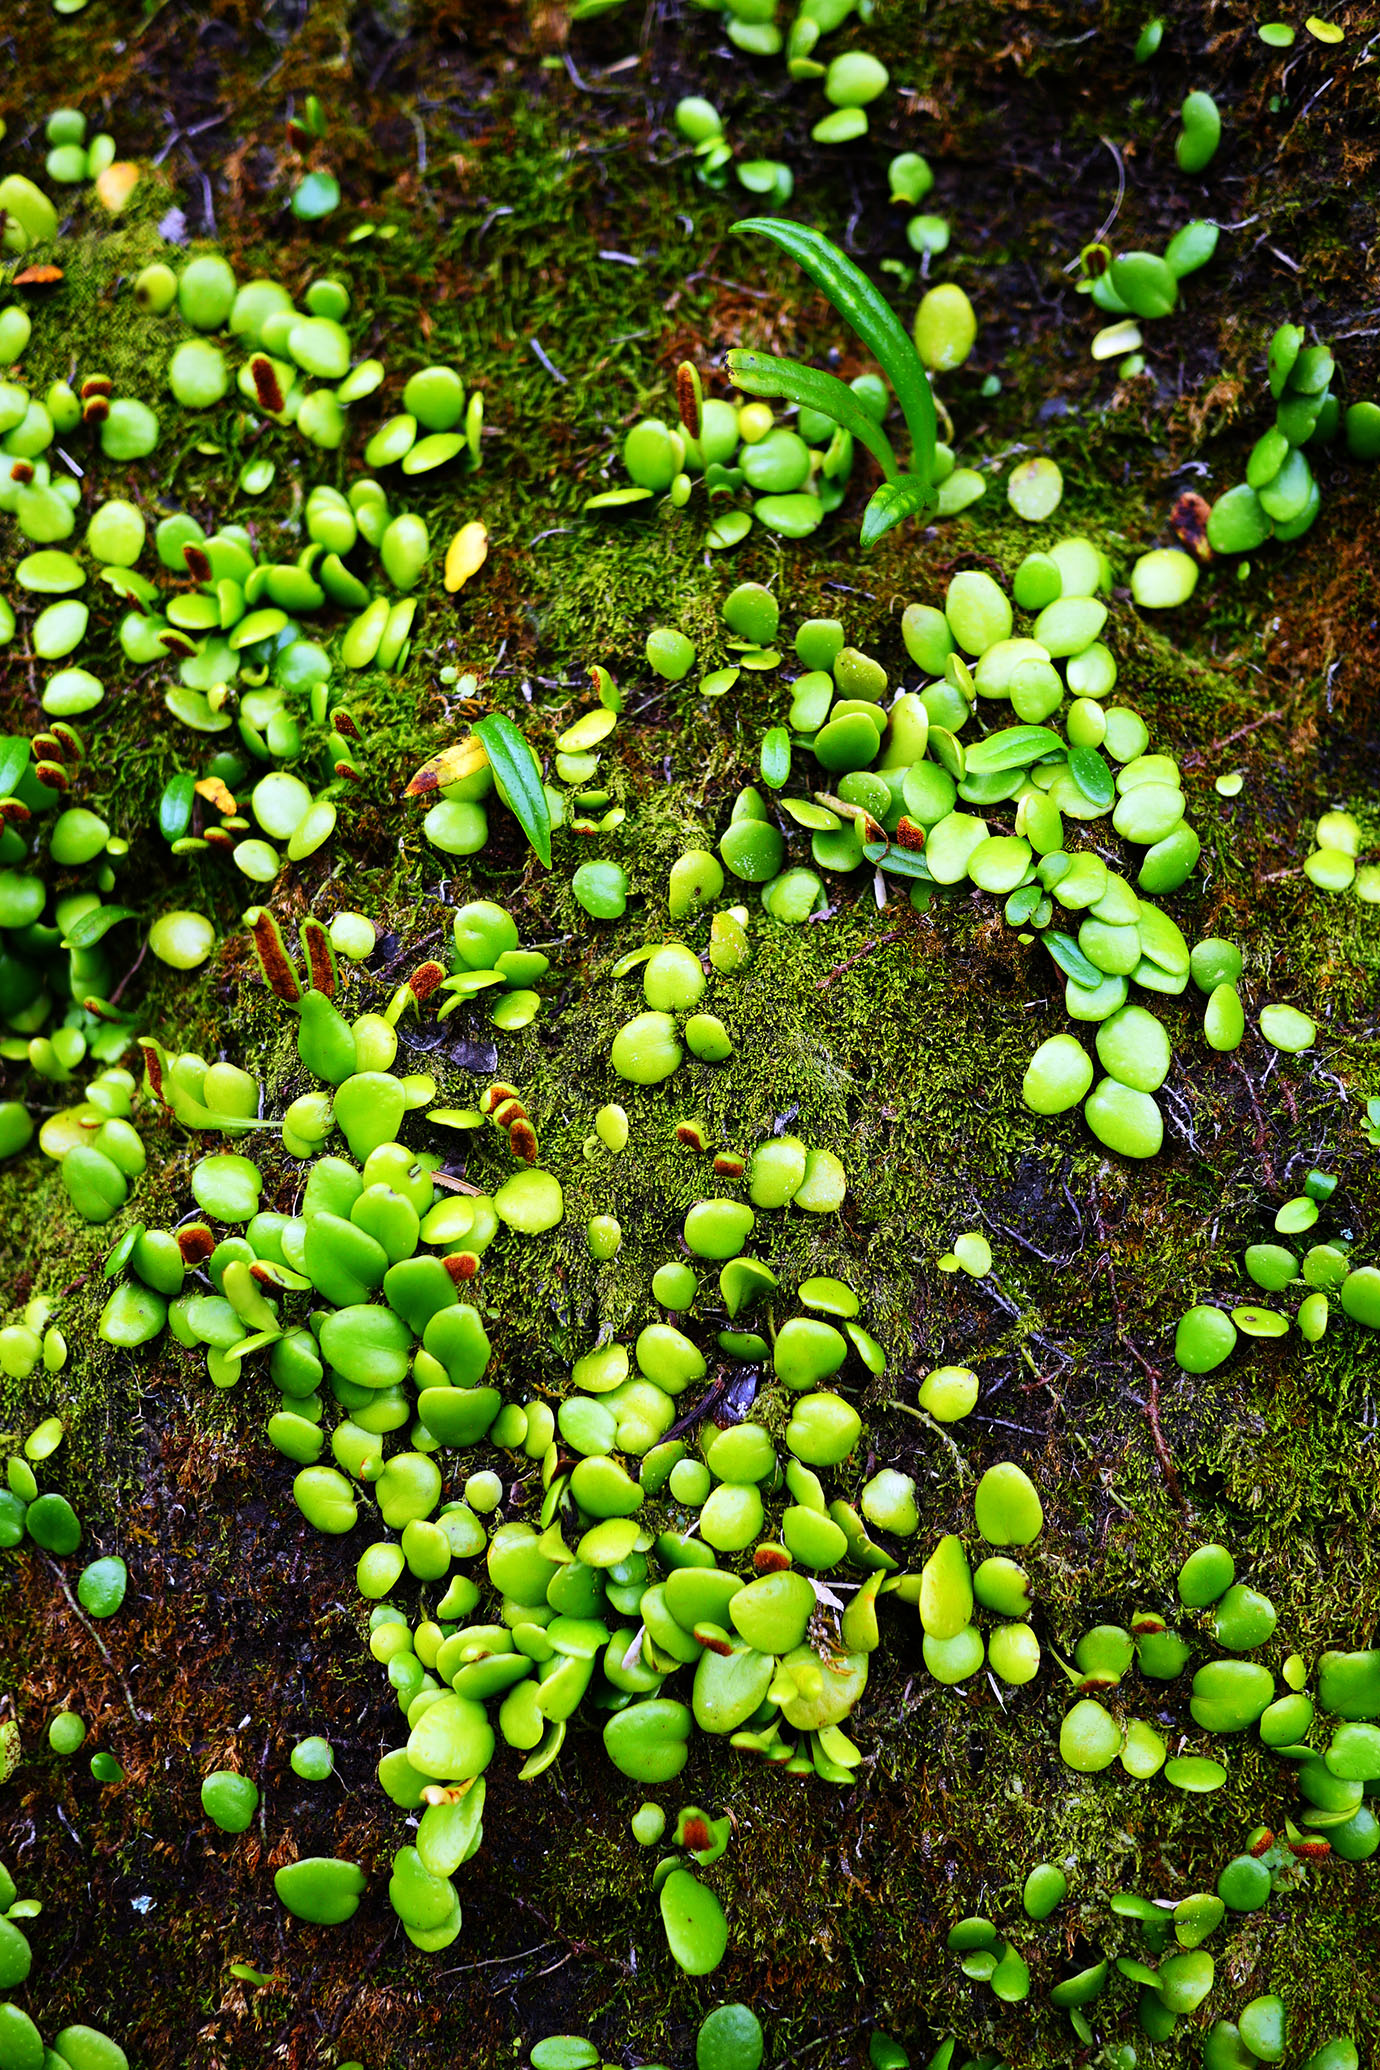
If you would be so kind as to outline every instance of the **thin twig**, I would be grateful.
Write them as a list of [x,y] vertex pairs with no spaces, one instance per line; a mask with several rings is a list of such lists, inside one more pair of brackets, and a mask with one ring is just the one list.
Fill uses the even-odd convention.
[[878,948],[899,938],[903,930],[896,928],[868,942],[855,954],[833,968],[825,977],[818,981],[816,989],[821,990],[827,989],[835,979],[843,974]]
[[923,1424],[949,1448],[953,1456],[961,1477],[971,1477],[972,1469],[959,1447],[938,1422],[922,1409],[893,1398],[887,1403],[887,1407],[908,1414]]
[[150,939],[146,938],[137,958],[110,996],[109,1004],[117,1006],[126,987],[139,970],[148,951]]
[[541,345],[536,336],[529,338],[529,346],[538,360],[549,374],[561,385],[568,385],[568,377],[554,364]]
[[517,1909],[532,1916],[548,1927],[552,1938],[548,1945],[564,1942],[572,1955],[588,1955],[610,1966],[617,1968],[626,1976],[630,1974],[629,1965],[617,1957],[610,1955],[590,1942],[578,1938],[562,1931],[531,1901],[518,1897],[513,1900]]
[[120,1683],[132,1719],[137,1723],[145,1722],[145,1716],[136,1705],[124,1674],[109,1651],[99,1634],[74,1597],[62,1570],[46,1552],[44,1559],[63,1592],[73,1614],[88,1634],[110,1671]]
[[1056,1258],[1046,1253],[1031,1242],[1017,1230],[997,1220],[979,1202],[978,1212],[991,1228],[1010,1238],[1026,1251],[1051,1267],[1063,1269],[1071,1264],[1076,1253],[1066,1258]]
[[851,2027],[840,2030],[832,2029],[814,2041],[808,2043],[789,2057],[776,2060],[776,2070],[787,2070],[787,2066],[800,2061],[820,2048],[858,2031],[868,2021],[860,2020],[853,2023]]
[[1269,1149],[1269,1134],[1257,1092],[1245,1068],[1238,1057],[1232,1059],[1233,1067],[1246,1085],[1257,1125],[1256,1146],[1267,1181],[1273,1190],[1278,1183]]
[[559,1944],[549,1940],[511,1956],[497,1956],[437,1973],[438,1978],[457,1976],[492,1966],[505,1966],[519,1962]]
[[1156,1454],[1168,1489],[1180,1508],[1184,1508],[1184,1500],[1177,1472],[1164,1435],[1159,1412],[1159,1371],[1149,1363],[1130,1337],[1119,1329],[1118,1338],[1135,1359],[1145,1373],[1149,1382],[1148,1397],[1145,1406]]
[[1206,749],[1194,750],[1183,756],[1184,766],[1199,766],[1210,756],[1242,739],[1267,724],[1282,720],[1285,716],[1283,709],[1277,708],[1242,726],[1232,733],[1213,742]]
[[369,1975],[374,1969],[392,1938],[391,1928],[375,1945],[355,1976],[352,1989],[347,1993],[337,2010],[326,2037],[330,2041],[334,2041],[338,2036],[347,2014],[360,1994]]
[[1111,139],[1102,134],[1098,139],[1112,154],[1117,168],[1118,184],[1116,197],[1109,213],[1091,241],[1095,244],[1101,242],[1113,225],[1119,213],[1125,193],[1126,183],[1125,167],[1121,151]]

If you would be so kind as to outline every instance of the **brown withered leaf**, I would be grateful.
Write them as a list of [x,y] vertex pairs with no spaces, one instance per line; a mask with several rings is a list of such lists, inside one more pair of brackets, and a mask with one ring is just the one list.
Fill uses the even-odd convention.
[[461,781],[484,767],[488,759],[482,741],[472,734],[429,759],[414,775],[404,793],[405,798],[427,797],[442,787]]
[[1170,527],[1189,554],[1202,564],[1208,564],[1214,558],[1206,534],[1211,509],[1204,497],[1193,491],[1184,491],[1176,500],[1170,518]]

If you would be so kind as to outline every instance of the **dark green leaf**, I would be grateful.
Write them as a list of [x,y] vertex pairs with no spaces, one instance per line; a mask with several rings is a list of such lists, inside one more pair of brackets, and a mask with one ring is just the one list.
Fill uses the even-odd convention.
[[165,839],[170,843],[184,837],[187,833],[191,819],[195,794],[195,776],[190,771],[177,773],[166,785],[159,800],[158,812],[160,831]]
[[789,778],[791,766],[791,745],[789,733],[784,727],[773,727],[762,738],[760,760],[762,780],[771,788],[780,789]]
[[1040,902],[1042,894],[1038,883],[1032,883],[1020,887],[1010,895],[1005,906],[1005,918],[1008,924],[1014,926],[1023,926],[1030,920]]
[[922,853],[883,842],[871,842],[863,844],[863,854],[866,859],[889,875],[931,883],[935,882]]
[[866,549],[907,518],[937,507],[938,495],[927,481],[914,474],[878,485],[865,509],[860,534],[860,544]]
[[134,909],[118,905],[102,905],[86,912],[78,917],[64,935],[61,946],[68,950],[84,950],[96,944],[118,923],[134,916]]
[[740,390],[755,396],[780,398],[817,411],[854,435],[878,460],[889,482],[897,478],[900,470],[889,440],[849,387],[833,374],[804,366],[796,361],[743,349],[733,349],[727,356],[730,375]]
[[1068,758],[1070,771],[1079,787],[1092,802],[1106,809],[1112,805],[1115,797],[1115,786],[1112,774],[1105,761],[1094,747],[1082,746],[1070,748]]
[[967,770],[970,775],[998,773],[1034,764],[1047,754],[1062,749],[1064,744],[1059,734],[1047,726],[1024,724],[1004,728],[969,746],[967,750]]
[[506,803],[515,815],[544,866],[551,868],[551,833],[549,808],[537,759],[520,730],[503,714],[493,713],[478,721],[471,730],[481,739]]
[[11,735],[0,737],[0,798],[12,795],[30,759],[30,740],[22,736]]
[[1087,989],[1095,989],[1102,984],[1105,974],[1086,957],[1072,937],[1058,931],[1050,931],[1041,936],[1056,963],[1068,978]]
[[932,479],[936,439],[936,418],[930,384],[912,339],[887,301],[861,271],[841,251],[819,233],[781,218],[746,218],[736,226],[738,231],[765,234],[796,260],[873,353],[890,380],[902,409],[912,441],[911,470],[927,482]]

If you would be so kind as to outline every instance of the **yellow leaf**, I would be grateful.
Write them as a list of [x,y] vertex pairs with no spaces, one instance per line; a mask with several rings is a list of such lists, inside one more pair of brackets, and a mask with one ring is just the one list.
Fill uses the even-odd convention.
[[590,749],[606,738],[616,725],[618,717],[614,711],[601,707],[585,713],[558,737],[556,745],[561,752],[576,753]]
[[488,550],[488,537],[486,527],[480,521],[470,521],[461,527],[452,540],[447,551],[444,570],[444,586],[447,592],[456,593],[486,561]]
[[117,214],[124,208],[139,181],[140,170],[137,164],[127,161],[116,161],[105,168],[94,182],[95,196],[108,213]]
[[476,735],[471,735],[430,758],[414,775],[403,794],[407,797],[429,796],[440,789],[472,775],[487,764],[488,758],[482,742]]
[[220,777],[211,777],[197,781],[194,786],[195,793],[210,803],[223,814],[234,815],[237,810],[236,801]]

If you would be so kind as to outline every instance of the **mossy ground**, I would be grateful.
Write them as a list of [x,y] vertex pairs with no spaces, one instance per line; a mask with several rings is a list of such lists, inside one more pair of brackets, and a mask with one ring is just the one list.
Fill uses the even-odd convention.
[[[712,846],[781,693],[749,675],[719,704],[646,678],[640,650],[651,623],[684,625],[708,668],[724,658],[718,604],[731,579],[774,580],[788,627],[818,611],[901,675],[900,609],[939,594],[954,562],[1086,530],[1124,571],[1183,489],[1225,486],[1269,415],[1258,370],[1263,340],[1286,314],[1338,336],[1349,396],[1375,391],[1369,232],[1377,126],[1356,8],[1343,53],[1302,46],[1280,110],[1248,8],[1171,6],[1161,60],[1131,63],[1141,7],[891,5],[864,35],[893,69],[889,143],[929,154],[955,243],[935,272],[966,284],[983,320],[975,358],[942,389],[968,459],[1038,443],[1065,467],[1067,498],[1046,536],[1011,517],[999,484],[963,518],[858,556],[855,506],[802,548],[752,539],[727,568],[698,550],[698,514],[594,523],[579,514],[631,420],[669,407],[669,367],[747,341],[823,352],[838,329],[786,262],[732,237],[737,199],[697,187],[667,123],[677,93],[708,91],[744,146],[796,164],[802,199],[863,255],[906,253],[879,139],[827,167],[808,143],[809,93],[763,104],[748,65],[722,66],[712,17],[612,14],[571,36],[557,11],[304,7],[258,23],[237,6],[165,7],[117,46],[99,10],[65,23],[25,0],[6,169],[50,104],[108,105],[121,150],[144,158],[185,130],[111,236],[75,235],[25,369],[36,388],[75,363],[155,401],[178,323],[135,316],[126,288],[174,202],[200,233],[207,195],[238,271],[349,279],[354,333],[390,364],[389,396],[420,357],[453,358],[487,399],[484,471],[413,499],[440,542],[471,515],[490,528],[489,564],[456,600],[429,580],[408,671],[350,684],[368,751],[337,841],[273,892],[284,917],[359,906],[389,926],[395,967],[354,987],[377,1004],[470,894],[500,897],[561,977],[542,1018],[498,1049],[566,1189],[567,1220],[551,1241],[496,1243],[482,1285],[506,1384],[558,1394],[573,1354],[646,1319],[646,1280],[709,1176],[668,1138],[682,1113],[744,1149],[778,1122],[844,1156],[851,1194],[840,1218],[772,1218],[769,1254],[787,1284],[809,1269],[846,1275],[889,1356],[847,1494],[888,1460],[917,1475],[927,1533],[969,1526],[972,1488],[949,1449],[889,1404],[943,1359],[973,1364],[984,1394],[958,1439],[969,1468],[1018,1457],[1044,1493],[1036,1628],[1064,1658],[1088,1623],[1171,1606],[1173,1570],[1197,1537],[1222,1536],[1281,1611],[1269,1658],[1373,1639],[1379,1590],[1373,1345],[1340,1328],[1313,1350],[1263,1343],[1203,1381],[1176,1372],[1168,1334],[1189,1299],[1240,1280],[1239,1255],[1315,1163],[1339,1174],[1332,1223],[1374,1244],[1380,1164],[1356,1131],[1357,1106],[1380,1087],[1373,909],[1319,896],[1296,874],[1313,814],[1347,801],[1375,840],[1374,476],[1329,462],[1323,519],[1303,542],[1212,573],[1167,627],[1112,605],[1123,693],[1185,763],[1204,867],[1173,906],[1184,930],[1247,943],[1252,1002],[1289,997],[1318,1010],[1324,1034],[1304,1060],[1275,1059],[1254,1034],[1235,1059],[1204,1051],[1191,998],[1165,1006],[1177,1053],[1166,1153],[1145,1169],[1099,1157],[1077,1123],[1035,1123],[1018,1100],[1029,1051],[1065,1020],[1048,961],[966,896],[919,914],[845,887],[828,923],[792,932],[755,917],[752,966],[712,992],[738,1054],[645,1095],[610,1082],[606,1046],[641,990],[610,972],[628,946],[668,933],[666,869],[686,844]],[[413,1956],[379,1893],[404,1830],[371,1773],[402,1725],[362,1647],[348,1556],[296,1517],[287,1465],[262,1442],[263,1383],[221,1397],[167,1340],[137,1359],[87,1348],[110,1231],[74,1225],[55,1173],[27,1156],[0,1181],[7,1295],[58,1294],[75,1358],[61,1381],[9,1389],[4,1417],[17,1433],[56,1405],[70,1422],[59,1471],[97,1543],[130,1559],[131,1599],[94,1648],[41,1557],[6,1554],[6,1689],[25,1730],[3,1855],[47,1908],[35,1931],[44,2027],[85,2016],[120,2034],[141,2066],[511,2064],[518,2038],[591,2027],[611,2061],[689,2063],[701,2011],[730,1996],[758,2007],[778,2066],[857,2064],[875,2023],[913,2044],[952,2030],[1039,2070],[1077,2055],[1043,1988],[1086,1945],[1122,1951],[1106,1896],[1206,1889],[1252,1825],[1289,1816],[1293,1789],[1275,1761],[1233,1745],[1228,1788],[1209,1799],[1070,1775],[1059,1762],[1053,1665],[1031,1689],[940,1691],[923,1672],[913,1614],[891,1614],[858,1725],[869,1767],[853,1792],[795,1783],[701,1740],[667,1798],[730,1808],[735,1839],[712,1875],[734,1925],[724,1968],[698,1984],[671,1970],[628,1815],[639,1798],[586,1736],[535,1785],[494,1764],[486,1846],[460,1876],[466,1931],[442,1958]],[[550,878],[503,833],[460,869],[424,847],[399,791],[462,716],[438,668],[469,668],[547,752],[602,661],[631,691],[612,779],[628,822],[595,845],[564,835]],[[275,1108],[304,1085],[284,1016],[258,985],[233,920],[251,894],[214,860],[171,873],[149,817],[162,783],[194,753],[147,675],[101,711],[85,797],[134,842],[125,882],[217,914],[227,942],[197,981],[142,972],[130,994],[165,1041],[260,1070]],[[1296,2057],[1333,2030],[1376,2045],[1376,1868],[1330,1863],[1295,1897],[1219,1932],[1215,2015],[1270,1987],[1290,2002]],[[1158,246],[1191,213],[1257,219],[1186,292],[1153,376],[1119,386],[1086,359],[1086,317],[1063,269],[1099,227],[1118,186],[1108,136],[1128,174],[1115,239]],[[1072,1900],[1048,1927],[1019,1932],[1037,1987],[1016,2009],[963,1982],[942,1943],[955,1915],[985,1909],[1018,1930],[1018,1884],[1038,1857],[1070,1862]],[[158,491],[209,518],[295,524],[305,448],[270,430],[279,479],[263,501],[224,500],[243,437],[230,411],[195,437],[165,434]],[[283,210],[282,109],[307,90],[325,99],[349,208],[398,232],[341,252]],[[376,1884],[354,1924],[329,1935],[284,1922],[268,1872],[291,1852],[352,1854]],[[1233,112],[1208,192],[1172,172],[1173,109],[1207,83]],[[264,1779],[265,1821],[236,1843],[207,1832],[195,1799],[201,1773],[229,1761]],[[44,1719],[74,1701],[130,1774],[116,1793],[45,1752]],[[130,1210],[154,1225],[183,1211],[194,1146],[147,1120],[150,1166]],[[462,1105],[492,1076],[478,1009],[415,1058]],[[569,870],[592,853],[624,861],[636,895],[623,922],[592,931],[568,892]],[[613,1095],[629,1107],[636,1148],[618,1162],[581,1154],[594,1108]],[[987,1283],[940,1275],[935,1262],[963,1227],[986,1227],[998,1262]],[[335,1739],[340,1783],[296,1784],[286,1751],[312,1729]],[[34,725],[36,677],[10,651],[1,661],[5,726]],[[584,1219],[612,1209],[626,1247],[603,1268],[584,1255]],[[1131,2031],[1130,1986],[1104,2001],[1106,2034]],[[1196,2063],[1199,2043],[1182,2029],[1149,2062]],[[267,1161],[269,1190],[286,1203],[301,1172]],[[239,1959],[279,1979],[256,1992],[227,1976]],[[347,480],[356,460],[322,455],[310,478]],[[1176,1692],[1161,1720],[1201,1743]],[[1248,778],[1231,803],[1211,787],[1226,766]],[[503,1173],[488,1137],[469,1169]]]

